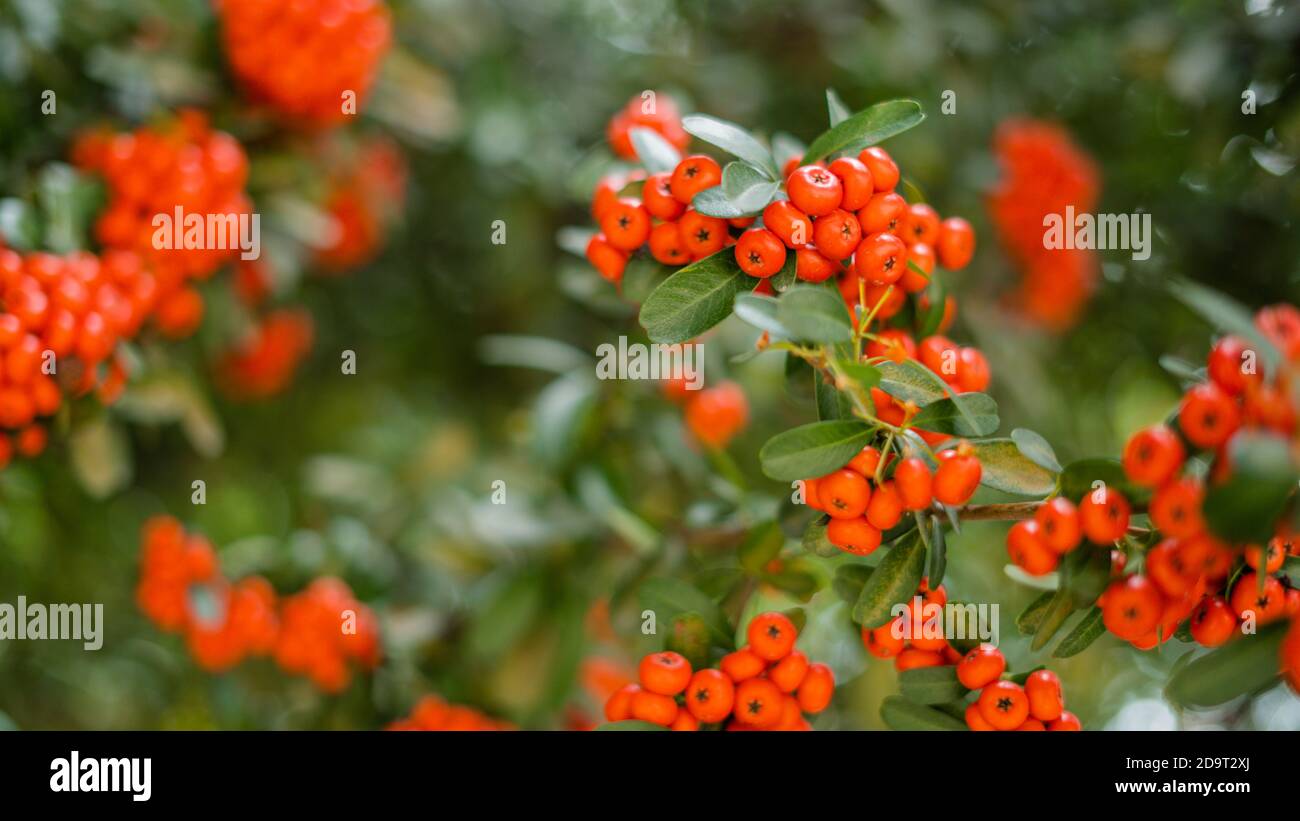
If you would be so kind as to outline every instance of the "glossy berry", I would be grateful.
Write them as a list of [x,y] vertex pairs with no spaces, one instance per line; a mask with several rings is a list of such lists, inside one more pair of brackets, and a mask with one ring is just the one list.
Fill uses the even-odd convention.
[[737,683],[759,675],[763,672],[767,662],[749,647],[745,647],[724,656],[720,662],[720,668],[732,681]]
[[968,443],[963,442],[957,449],[939,453],[939,465],[933,477],[932,487],[934,499],[945,505],[956,506],[964,505],[974,494],[980,483],[982,475],[981,464]]
[[1105,545],[1122,538],[1127,531],[1130,519],[1130,506],[1123,494],[1111,487],[1107,487],[1086,493],[1078,508],[1079,522],[1084,535],[1092,542]]
[[1136,484],[1146,487],[1158,487],[1173,478],[1181,468],[1185,457],[1185,452],[1181,441],[1171,429],[1161,423],[1138,431],[1127,441],[1123,454],[1122,463],[1127,477]]
[[643,205],[652,216],[660,220],[671,222],[679,218],[687,206],[675,198],[671,191],[671,174],[666,172],[649,175],[643,185],[641,198]]
[[770,667],[767,672],[767,677],[784,693],[793,693],[800,685],[810,666],[806,655],[796,650],[792,651]]
[[1062,711],[1061,716],[1057,719],[1049,723],[1047,727],[1048,731],[1082,731],[1081,721],[1072,713],[1068,711]]
[[932,499],[932,489],[933,479],[929,466],[920,457],[908,457],[900,462],[894,473],[893,480],[904,506],[908,510],[922,510],[930,507]]
[[796,277],[801,280],[812,283],[822,282],[834,275],[840,268],[813,246],[805,246],[797,249],[796,254]]
[[639,664],[640,683],[644,689],[664,695],[675,695],[685,689],[691,678],[692,671],[690,663],[680,654],[668,651],[646,655]]
[[679,710],[677,703],[672,697],[642,690],[633,694],[630,703],[630,713],[632,718],[666,727],[671,725],[676,718]]
[[640,247],[649,239],[651,224],[650,214],[638,200],[623,197],[607,208],[600,221],[600,228],[609,243],[620,250],[631,251]]
[[874,194],[864,207],[857,213],[862,231],[866,235],[885,232],[894,233],[901,231],[907,213],[908,205],[902,196],[891,191]]
[[1240,576],[1233,588],[1229,602],[1234,612],[1241,618],[1247,618],[1251,613],[1258,624],[1265,624],[1285,616],[1285,590],[1282,585],[1276,578],[1266,577],[1261,589],[1256,572],[1247,572]]
[[996,681],[983,688],[978,699],[979,710],[982,717],[997,730],[1013,730],[1020,726],[1029,716],[1029,701],[1023,689],[1018,685],[1009,681]]
[[741,269],[748,275],[761,278],[769,277],[779,272],[785,264],[787,253],[786,247],[774,233],[764,228],[751,228],[743,233],[735,245],[735,257]]
[[834,677],[832,671],[827,665],[820,663],[812,663],[808,667],[805,675],[798,688],[797,697],[797,703],[802,712],[813,714],[821,712],[830,704],[834,691]]
[[813,165],[805,165],[795,170],[786,180],[786,188],[790,201],[800,210],[808,216],[817,217],[829,214],[840,206],[842,200],[843,188],[839,178],[825,168]]
[[999,679],[1006,669],[1006,661],[1004,655],[993,644],[983,643],[967,653],[957,665],[956,670],[957,678],[964,687],[971,690],[978,690]]
[[939,264],[949,270],[956,271],[966,267],[972,259],[975,247],[975,233],[969,222],[959,217],[950,217],[942,221],[939,230],[939,236],[936,247]]
[[867,556],[880,546],[882,536],[881,530],[874,526],[865,518],[860,516],[856,518],[832,518],[827,527],[826,535],[829,541],[837,547],[855,555]]
[[692,259],[682,242],[680,232],[676,223],[672,222],[665,222],[657,225],[652,229],[649,237],[648,244],[651,255],[659,262],[665,265],[676,267],[685,265]]
[[1258,354],[1251,345],[1240,337],[1229,335],[1218,340],[1213,347],[1207,359],[1207,373],[1211,381],[1229,395],[1240,395],[1246,392],[1247,384],[1260,382],[1262,375],[1258,370],[1263,366],[1258,361]]
[[778,612],[770,612],[753,617],[747,629],[747,637],[751,651],[763,660],[770,662],[783,658],[793,649],[797,635],[794,625],[787,616]]
[[718,670],[710,669],[701,669],[693,675],[686,689],[685,698],[685,705],[690,714],[703,723],[713,723],[722,721],[730,714],[734,705],[735,686],[731,678]]
[[851,211],[836,209],[831,212],[818,218],[814,224],[813,241],[821,254],[832,260],[845,260],[854,253],[861,241],[861,232],[857,218]]
[[888,285],[898,281],[906,270],[907,248],[897,236],[889,233],[880,233],[868,236],[859,244],[854,257],[854,266],[857,273],[871,285]]
[[701,214],[689,207],[677,222],[682,244],[693,259],[699,259],[710,255],[723,249],[729,236],[727,224],[725,220]]
[[1041,576],[1054,571],[1059,563],[1059,554],[1047,547],[1041,537],[1041,529],[1038,521],[1034,519],[1026,519],[1016,523],[1008,532],[1007,543],[1008,554],[1014,564],[1032,576]]
[[1082,538],[1082,529],[1077,509],[1074,504],[1067,499],[1058,496],[1044,503],[1035,513],[1035,519],[1040,527],[1039,536],[1045,546],[1059,554],[1068,553],[1077,547]]
[[1190,622],[1191,634],[1195,641],[1206,647],[1217,647],[1227,642],[1232,636],[1237,627],[1237,618],[1229,604],[1221,596],[1206,596],[1193,610]]
[[716,161],[705,155],[693,155],[685,158],[676,166],[670,177],[669,188],[671,194],[680,203],[689,206],[695,195],[704,190],[720,184],[722,175],[720,166]]
[[1215,448],[1224,443],[1241,424],[1241,413],[1235,401],[1215,384],[1199,384],[1188,391],[1179,410],[1179,427],[1191,443],[1201,448]]
[[872,146],[860,152],[858,158],[867,168],[872,176],[874,187],[877,192],[892,192],[900,180],[900,170],[886,150],[877,146]]
[[839,207],[846,210],[855,211],[865,206],[874,193],[873,180],[870,170],[858,158],[842,157],[833,161],[829,167],[829,171],[841,180],[843,195]]
[[866,479],[858,472],[848,469],[842,469],[820,479],[818,483],[818,498],[828,514],[835,519],[855,519],[862,516],[866,510],[871,496],[871,489]]
[[753,678],[740,683],[736,689],[733,713],[737,721],[757,728],[770,727],[780,720],[784,701],[780,691],[770,680]]
[[905,649],[905,641],[895,628],[902,624],[900,616],[895,619],[881,626],[874,628],[863,627],[861,633],[862,642],[867,651],[877,658],[894,658]]
[[1024,690],[1029,702],[1030,715],[1035,719],[1044,722],[1056,721],[1064,711],[1064,703],[1059,676],[1048,670],[1037,670],[1030,674],[1024,685]]
[[763,212],[763,221],[766,228],[774,233],[790,248],[800,248],[812,242],[814,226],[809,216],[788,200],[778,200],[768,205]]
[[1148,511],[1152,522],[1161,533],[1174,538],[1188,538],[1204,530],[1201,508],[1205,492],[1204,485],[1201,480],[1189,476],[1166,483],[1158,489],[1150,501]]
[[1106,589],[1102,609],[1103,623],[1110,632],[1127,641],[1137,639],[1151,632],[1158,625],[1164,606],[1163,597],[1154,583],[1144,576],[1131,575],[1114,582]]
[[901,235],[907,244],[923,243],[932,246],[938,242],[940,231],[940,221],[937,212],[930,206],[924,203],[915,203],[910,205],[905,220],[905,228]]

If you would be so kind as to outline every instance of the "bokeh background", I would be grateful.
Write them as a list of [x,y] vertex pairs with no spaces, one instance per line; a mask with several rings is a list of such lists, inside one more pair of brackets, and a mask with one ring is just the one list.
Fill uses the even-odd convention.
[[[0,642],[0,723],[22,728],[378,728],[404,714],[428,692],[526,727],[563,728],[599,721],[601,681],[657,645],[640,633],[637,581],[672,574],[720,595],[744,575],[734,556],[749,527],[773,515],[788,490],[760,474],[756,451],[771,434],[813,418],[811,397],[785,380],[779,355],[729,362],[752,345],[754,332],[732,319],[708,338],[706,380],[736,379],[750,398],[750,426],[730,445],[731,479],[687,439],[677,409],[649,383],[595,381],[594,350],[622,334],[640,340],[635,306],[561,245],[564,228],[589,224],[586,199],[611,157],[602,137],[609,115],[646,88],[672,95],[682,108],[809,140],[826,128],[826,87],[855,107],[901,95],[921,101],[927,121],[887,144],[910,182],[942,213],[968,217],[981,238],[974,264],[951,280],[961,305],[953,335],[987,352],[1005,430],[1027,426],[1049,438],[1062,460],[1117,453],[1128,433],[1163,416],[1178,398],[1178,382],[1156,363],[1165,354],[1196,361],[1208,350],[1210,329],[1166,294],[1175,275],[1208,283],[1253,307],[1300,298],[1300,192],[1295,165],[1300,146],[1300,10],[1286,2],[1044,2],[572,0],[393,0],[395,44],[352,132],[392,139],[406,155],[407,189],[379,256],[346,277],[316,278],[306,260],[278,259],[281,289],[313,312],[316,342],[290,386],[265,402],[233,402],[214,389],[211,365],[222,315],[221,276],[209,284],[212,313],[195,339],[149,353],[156,365],[120,406],[76,417],[40,458],[0,472],[0,601],[103,602],[105,647],[91,654],[74,642]],[[250,119],[223,62],[213,10],[202,0],[6,0],[0,4],[0,197],[28,197],[48,163],[63,161],[78,130],[103,122],[128,127],[176,106],[197,105],[251,147],[256,191],[301,198],[313,182],[282,170],[306,148]],[[211,537],[230,576],[257,572],[288,592],[323,574],[342,576],[381,619],[385,661],[332,697],[260,660],[215,677],[194,665],[180,640],[159,632],[135,607],[140,524],[163,511]],[[1157,235],[1147,262],[1117,251],[1098,254],[1096,289],[1072,327],[1046,331],[1014,307],[1020,274],[994,238],[984,200],[1001,173],[991,149],[999,123],[1026,115],[1061,125],[1098,168],[1101,212],[1150,212]],[[1143,655],[1107,636],[1080,656],[1054,664],[1085,727],[1300,727],[1300,701],[1281,688],[1213,713],[1177,715],[1159,696],[1177,647]],[[842,689],[817,728],[876,728],[879,700],[897,690],[892,664],[866,658],[843,605],[826,589],[810,600],[803,648],[833,666]],[[1005,575],[1004,523],[968,525],[950,546],[948,588],[963,600],[1000,603],[1003,644],[1016,670],[1035,663],[1012,620],[1037,593]],[[788,591],[758,583],[750,600],[723,602],[732,616],[800,602],[800,586],[829,576],[834,563],[805,556],[791,539]],[[311,230],[306,216],[258,201],[269,237]],[[58,114],[40,114],[42,90],[57,90]],[[342,351],[356,352],[357,374],[340,374]],[[206,505],[190,504],[193,480],[207,483]],[[945,90],[954,92],[955,114],[941,113]],[[492,243],[496,220],[505,221],[506,243]],[[496,481],[504,481],[506,504],[491,503]]]

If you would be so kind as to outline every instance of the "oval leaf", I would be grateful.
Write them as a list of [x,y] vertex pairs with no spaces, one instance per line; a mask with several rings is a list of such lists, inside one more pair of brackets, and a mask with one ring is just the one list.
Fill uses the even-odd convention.
[[634,127],[629,132],[629,137],[638,158],[649,174],[672,172],[681,161],[681,153],[660,134],[652,129],[641,127]]
[[1031,430],[1023,428],[1016,428],[1011,433],[1011,438],[1022,453],[1033,462],[1054,473],[1060,473],[1062,469],[1051,445],[1039,434]]
[[642,305],[639,319],[652,341],[662,343],[678,343],[690,340],[722,321],[731,313],[737,294],[753,289],[756,280],[743,273],[736,262],[733,249],[725,248],[678,271],[659,284]]
[[669,625],[673,619],[685,614],[697,614],[708,628],[711,641],[722,647],[731,647],[733,639],[731,627],[716,602],[701,591],[685,582],[669,578],[653,578],[642,583],[639,589],[639,599],[643,609],[654,610],[657,624]]
[[690,134],[760,168],[774,180],[778,178],[779,172],[770,152],[760,142],[744,129],[733,123],[709,116],[696,114],[687,116],[682,119],[682,127]]
[[913,426],[923,430],[960,436],[986,436],[996,431],[1000,423],[996,401],[986,394],[980,393],[966,393],[932,402],[924,407],[913,419]]
[[914,703],[928,705],[949,703],[963,698],[969,691],[957,679],[955,665],[909,669],[899,675],[899,684],[900,694],[906,699]]
[[803,164],[810,164],[831,154],[847,151],[855,151],[873,145],[918,125],[924,118],[920,104],[914,100],[900,99],[878,103],[855,114],[836,125],[813,141],[803,159]]
[[811,342],[832,344],[852,340],[852,329],[841,298],[827,289],[808,286],[796,286],[788,290],[778,301],[777,319],[797,339]]
[[787,481],[819,477],[842,467],[868,443],[874,433],[874,428],[859,420],[836,420],[807,424],[778,434],[767,441],[762,448],[759,455],[764,474],[776,480]]
[[1057,658],[1066,658],[1076,655],[1086,649],[1102,635],[1106,632],[1102,619],[1102,612],[1100,608],[1095,606],[1086,613],[1082,619],[1054,650],[1052,655]]
[[1010,493],[1029,496],[1045,496],[1055,488],[1056,475],[1028,459],[1011,439],[992,439],[972,443],[982,466],[981,484],[991,488]]
[[890,620],[894,606],[911,598],[915,593],[923,575],[926,556],[925,545],[917,531],[913,531],[893,546],[867,581],[853,611],[853,620],[868,628],[878,627]]
[[912,702],[901,696],[888,696],[882,703],[880,713],[882,720],[891,728],[897,730],[957,731],[968,729],[964,723],[955,717],[931,707]]
[[1186,664],[1172,676],[1165,689],[1165,695],[1173,704],[1184,707],[1212,707],[1266,686],[1277,678],[1279,671],[1278,652],[1287,628],[1287,623],[1268,625],[1255,635],[1235,638],[1225,645]]

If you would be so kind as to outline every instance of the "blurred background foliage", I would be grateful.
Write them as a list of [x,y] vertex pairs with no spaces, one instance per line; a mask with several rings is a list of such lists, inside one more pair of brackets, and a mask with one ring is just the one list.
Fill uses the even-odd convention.
[[[313,355],[288,392],[260,404],[230,404],[210,389],[211,334],[149,354],[171,382],[138,387],[97,426],[88,422],[37,460],[0,473],[0,601],[103,602],[107,621],[104,649],[88,654],[75,642],[0,642],[0,721],[22,727],[375,728],[406,712],[419,694],[432,691],[528,727],[577,726],[599,718],[600,705],[581,673],[591,656],[627,665],[663,640],[641,635],[636,582],[654,576],[685,577],[724,600],[729,617],[794,604],[833,573],[834,562],[805,555],[791,538],[781,579],[739,565],[735,552],[750,527],[773,518],[789,491],[760,475],[756,451],[771,434],[814,417],[810,397],[787,387],[778,354],[732,364],[755,335],[733,319],[708,338],[706,381],[739,380],[753,408],[750,428],[731,445],[732,477],[686,440],[679,413],[651,383],[595,381],[594,349],[623,335],[642,340],[634,307],[555,241],[563,226],[588,224],[587,197],[609,157],[603,138],[607,117],[644,88],[766,134],[785,130],[807,141],[826,128],[824,88],[833,87],[854,108],[897,95],[921,100],[929,119],[888,145],[907,177],[941,213],[968,217],[981,238],[974,264],[952,280],[961,305],[953,335],[987,352],[1005,430],[1024,425],[1045,434],[1063,460],[1117,453],[1126,434],[1168,412],[1179,386],[1155,364],[1164,353],[1199,360],[1211,331],[1164,292],[1170,276],[1196,278],[1253,306],[1300,298],[1300,190],[1294,165],[1300,148],[1300,9],[1277,0],[1143,2],[903,0],[756,0],[393,0],[397,43],[355,131],[389,133],[405,147],[411,175],[402,217],[378,260],[346,278],[306,282],[301,292],[318,328]],[[212,12],[205,0],[5,0],[0,3],[0,196],[27,197],[81,128],[104,122],[129,126],[176,105],[201,105],[249,146],[258,210],[311,186],[279,171],[303,143],[247,117],[222,61]],[[340,575],[381,615],[386,661],[339,697],[324,697],[261,661],[216,678],[196,669],[178,640],[156,632],[132,603],[141,520],[165,510],[213,538],[228,574],[262,573],[287,592],[326,572]],[[1004,297],[1017,276],[990,233],[982,196],[999,173],[988,148],[998,122],[1021,114],[1062,123],[1100,166],[1103,212],[1151,212],[1157,235],[1149,261],[1103,252],[1103,281],[1078,326],[1050,336],[1008,312]],[[1177,649],[1144,655],[1105,637],[1080,657],[1053,664],[1086,728],[1201,726],[1300,728],[1300,702],[1281,691],[1210,715],[1176,716],[1158,694]],[[879,728],[878,702],[896,689],[891,663],[867,659],[843,606],[828,589],[811,598],[802,647],[834,668],[842,691],[817,728]],[[1004,524],[972,523],[952,542],[947,587],[964,601],[1001,603],[1001,633],[1013,670],[1037,663],[1013,629],[1014,615],[1037,594],[1005,576]],[[57,91],[57,115],[40,114],[42,90]],[[342,351],[356,351],[357,375],[340,375]],[[277,275],[295,279],[304,264],[281,258]],[[206,505],[190,504],[193,480],[207,482]],[[265,231],[305,230],[288,215]],[[494,220],[506,223],[506,244],[491,243]],[[944,91],[955,91],[956,113],[940,113]],[[506,505],[491,503],[495,481],[505,481]]]

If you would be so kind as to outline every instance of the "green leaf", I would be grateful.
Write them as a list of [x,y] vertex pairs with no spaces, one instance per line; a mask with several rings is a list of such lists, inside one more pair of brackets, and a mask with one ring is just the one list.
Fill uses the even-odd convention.
[[1257,432],[1243,432],[1233,437],[1228,458],[1233,469],[1226,482],[1211,485],[1206,494],[1203,511],[1207,524],[1216,535],[1228,541],[1264,543],[1272,537],[1275,524],[1300,478],[1290,457],[1287,440],[1274,434]]
[[19,251],[32,251],[39,248],[41,240],[41,228],[39,216],[26,202],[16,198],[0,198],[0,234],[8,246]]
[[826,93],[829,121],[829,125],[833,128],[846,120],[851,116],[852,112],[833,89],[827,88]]
[[495,590],[473,621],[465,639],[468,651],[475,660],[494,659],[509,650],[534,627],[543,607],[543,593],[540,576],[531,573],[519,573]]
[[756,280],[744,274],[736,263],[734,251],[729,247],[679,270],[659,285],[643,303],[639,319],[652,341],[662,343],[678,343],[690,340],[716,325],[731,313],[737,294],[754,288]]
[[994,489],[1025,496],[1045,496],[1054,489],[1056,482],[1054,474],[1028,459],[1011,439],[993,439],[973,442],[974,450],[982,466],[981,484]]
[[1060,473],[1062,469],[1051,445],[1039,434],[1031,430],[1023,428],[1016,428],[1011,433],[1011,438],[1022,454],[1038,465],[1054,473]]
[[43,242],[51,251],[64,254],[87,246],[87,230],[95,214],[100,210],[103,200],[103,188],[91,178],[84,176],[65,163],[47,163],[42,169],[36,182],[38,203],[44,218]]
[[763,582],[806,603],[820,588],[820,583],[818,577],[808,570],[787,565],[778,572],[760,574]]
[[822,420],[849,419],[853,418],[852,407],[852,402],[847,394],[836,389],[834,385],[819,373],[814,373],[815,396],[818,410],[818,418]]
[[1070,593],[1075,610],[1091,606],[1103,592],[1111,581],[1111,549],[1107,547],[1088,545],[1083,545],[1067,555],[1061,564],[1060,575],[1060,589]]
[[682,127],[690,134],[762,169],[774,180],[778,178],[779,172],[770,152],[757,139],[738,125],[711,116],[695,114],[682,118]]
[[636,720],[626,720],[622,721],[603,723],[594,728],[595,731],[668,731],[669,728],[648,722]]
[[757,214],[764,210],[771,202],[779,188],[779,183],[770,179],[759,169],[744,161],[735,161],[730,163],[723,169],[721,187],[728,200],[740,212],[746,214]]
[[953,716],[929,706],[917,704],[901,696],[893,695],[885,698],[880,709],[880,715],[885,724],[895,730],[956,731],[968,729],[964,722]]
[[749,292],[742,292],[735,297],[733,310],[737,317],[760,330],[769,332],[773,337],[786,339],[791,337],[789,331],[777,320],[778,301],[775,297]]
[[864,395],[873,387],[877,386],[882,378],[881,372],[877,367],[863,363],[842,360],[837,363],[837,367],[840,372],[859,386]]
[[577,451],[589,422],[596,410],[599,393],[598,384],[588,370],[577,370],[554,380],[539,393],[534,404],[532,418],[532,451],[540,463],[553,468],[567,463]]
[[680,152],[660,134],[652,129],[641,127],[634,127],[629,132],[629,136],[638,158],[649,174],[672,172],[682,159]]
[[[733,219],[758,215],[762,211],[763,207],[750,211],[746,211],[728,197],[720,184],[697,193],[692,201],[692,206],[697,211],[702,214],[723,219]],[[734,255],[734,249],[727,249]]]
[[1191,661],[1173,674],[1165,688],[1165,696],[1172,703],[1181,707],[1205,708],[1220,705],[1237,697],[1266,687],[1279,676],[1279,649],[1289,622],[1284,622],[1263,627],[1255,636],[1244,636],[1230,640],[1227,644]]
[[1042,594],[1025,607],[1017,616],[1015,622],[1017,629],[1022,635],[1029,636],[1033,635],[1040,625],[1055,594],[1050,591]]
[[832,580],[832,591],[844,602],[851,605],[856,604],[861,595],[862,589],[874,571],[874,568],[868,565],[852,563],[854,564],[842,564],[838,567]]
[[953,393],[943,380],[918,361],[909,359],[901,363],[890,360],[881,361],[875,365],[881,375],[879,386],[881,390],[902,401],[910,401],[921,407],[948,397]]
[[920,104],[913,100],[900,99],[875,104],[851,116],[837,124],[814,140],[805,154],[802,165],[811,164],[831,154],[861,150],[914,127],[924,119]]
[[1279,350],[1256,328],[1251,312],[1236,302],[1214,290],[1193,282],[1179,279],[1170,283],[1169,288],[1174,296],[1221,331],[1239,336],[1250,342],[1271,373],[1275,372],[1282,359]]
[[670,578],[651,578],[642,583],[639,589],[639,600],[643,609],[654,610],[657,624],[670,623],[681,614],[696,613],[705,623],[714,644],[726,648],[732,647],[733,639],[731,627],[717,603],[698,589],[683,581]]
[[929,587],[933,589],[942,583],[946,570],[946,539],[945,532],[937,516],[931,518],[931,531],[926,573]]
[[1082,619],[1054,650],[1052,656],[1058,658],[1066,658],[1076,655],[1086,649],[1095,641],[1107,631],[1103,623],[1101,608],[1095,606],[1086,613]]
[[1192,383],[1204,381],[1205,377],[1205,369],[1178,357],[1166,354],[1159,357],[1158,363],[1168,373],[1186,382]]
[[914,261],[909,260],[907,264],[917,273],[927,277],[930,281],[925,290],[925,295],[929,301],[928,306],[917,318],[916,338],[920,339],[935,334],[942,323],[947,307],[947,290],[941,279],[928,275]]
[[784,534],[776,521],[770,521],[751,529],[738,550],[738,558],[742,568],[752,574],[760,573],[770,561],[778,555],[784,545]]
[[969,691],[957,679],[955,665],[909,669],[899,674],[899,688],[901,696],[909,701],[919,704],[928,705],[942,704],[956,701],[964,697]]
[[821,519],[811,522],[805,530],[802,537],[801,545],[806,552],[825,558],[837,556],[842,552],[836,546],[829,542],[827,535],[827,521],[823,521],[828,517],[822,517]]
[[910,599],[915,593],[921,581],[926,561],[926,549],[918,531],[914,531],[898,541],[881,561],[865,585],[852,613],[853,620],[866,628],[874,628],[886,623],[892,618],[892,610],[894,606]]
[[670,634],[666,645],[667,649],[679,653],[689,661],[693,669],[700,669],[708,664],[711,641],[710,631],[703,618],[698,613],[690,612],[679,615],[672,620]]
[[986,436],[996,431],[1000,423],[997,404],[989,395],[981,393],[966,393],[932,402],[924,407],[913,419],[913,426],[923,430],[962,436]]
[[769,279],[773,289],[778,293],[783,293],[795,284],[797,280],[797,253],[787,253],[786,260],[781,270]]
[[785,481],[820,477],[842,467],[869,443],[875,429],[861,420],[837,420],[806,424],[780,433],[768,440],[760,450],[759,456],[764,474],[773,479]]
[[1057,591],[1049,602],[1038,625],[1031,643],[1031,650],[1037,651],[1044,647],[1059,630],[1075,609],[1074,599],[1069,592],[1063,589]]
[[852,329],[841,298],[825,289],[806,285],[791,287],[778,301],[777,317],[781,325],[788,329],[796,340],[830,344],[852,340]]
[[785,132],[776,132],[772,138],[772,152],[779,166],[783,166],[785,161],[792,157],[802,157],[806,149],[806,145],[799,139]]

